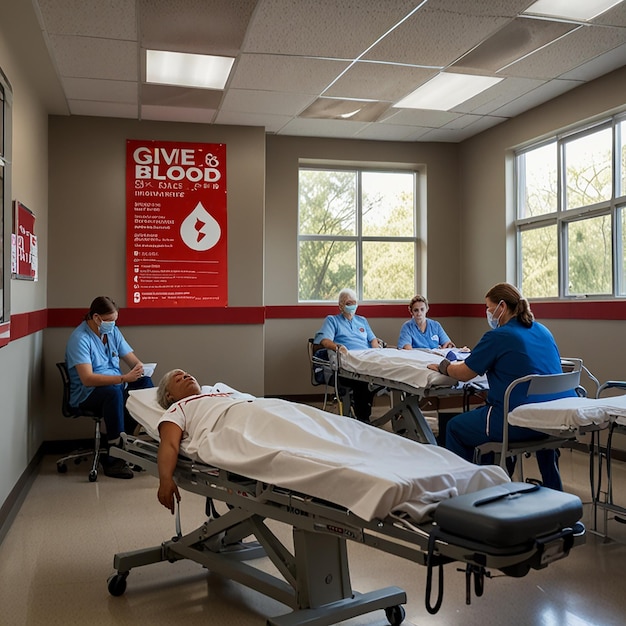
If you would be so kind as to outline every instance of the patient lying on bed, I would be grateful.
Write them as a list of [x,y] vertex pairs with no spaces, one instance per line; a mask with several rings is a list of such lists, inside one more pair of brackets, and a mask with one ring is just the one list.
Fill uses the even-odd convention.
[[161,406],[169,408],[160,419],[158,427],[161,442],[158,453],[159,486],[158,497],[161,504],[172,511],[181,497],[173,476],[182,444],[185,454],[221,469],[340,505],[363,519],[384,518],[392,512],[404,512],[418,522],[432,511],[441,500],[510,481],[505,472],[497,466],[477,466],[444,449],[418,443],[347,417],[334,415],[313,407],[278,399],[258,398],[236,393],[204,393],[194,377],[181,370],[174,370],[163,376],[157,393]]

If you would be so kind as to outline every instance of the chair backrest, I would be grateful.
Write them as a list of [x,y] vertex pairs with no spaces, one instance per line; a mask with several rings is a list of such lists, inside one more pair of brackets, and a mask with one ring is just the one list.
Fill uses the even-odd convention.
[[[510,397],[513,391],[519,386],[528,383],[525,396],[550,396],[568,391],[580,392],[580,379],[582,368],[582,359],[568,359],[561,364],[565,371],[556,374],[542,375],[537,374],[524,376],[513,381],[507,388],[504,395],[504,405],[503,452],[508,449],[508,414],[510,410]],[[533,398],[533,401],[541,401]]]
[[70,405],[70,381],[68,369],[66,363],[64,362],[57,362],[56,364],[61,376],[63,385],[62,402],[62,408],[61,406],[62,413],[65,417],[72,418],[77,417],[82,414],[75,408]]
[[315,344],[313,338],[309,338],[307,343],[311,375],[311,384],[315,386],[333,384],[334,372],[328,358],[323,358],[319,356],[318,351],[322,351],[325,357],[325,350],[319,344]]

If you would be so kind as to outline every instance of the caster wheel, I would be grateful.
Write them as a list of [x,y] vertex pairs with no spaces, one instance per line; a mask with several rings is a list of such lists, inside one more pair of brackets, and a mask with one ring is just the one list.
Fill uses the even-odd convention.
[[67,466],[64,464],[57,464],[57,472],[63,474],[67,472]]
[[108,590],[110,594],[116,597],[123,595],[126,589],[127,584],[126,579],[129,573],[123,574],[119,574],[119,573],[112,576],[108,579]]
[[94,482],[97,480],[98,476],[98,474],[96,470],[91,470],[89,473],[88,480],[89,478],[89,482]]
[[388,621],[391,626],[399,626],[404,620],[406,615],[404,607],[400,605],[395,606],[386,608],[385,610],[385,614]]

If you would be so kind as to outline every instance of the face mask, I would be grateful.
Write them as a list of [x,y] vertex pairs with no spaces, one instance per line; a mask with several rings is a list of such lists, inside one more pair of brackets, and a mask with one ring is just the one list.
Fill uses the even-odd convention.
[[115,326],[115,321],[105,321],[103,320],[100,325],[99,327],[99,331],[101,335],[103,335],[108,334],[112,332]]
[[358,305],[356,304],[354,305],[345,305],[344,308],[345,312],[346,312],[351,315],[354,315],[357,309]]
[[[493,313],[488,310],[486,312],[487,321],[491,329],[495,329],[498,328],[499,324],[499,319],[501,318],[502,314],[502,313],[496,318],[494,318]],[[502,301],[499,302],[496,308],[497,309],[502,302]]]

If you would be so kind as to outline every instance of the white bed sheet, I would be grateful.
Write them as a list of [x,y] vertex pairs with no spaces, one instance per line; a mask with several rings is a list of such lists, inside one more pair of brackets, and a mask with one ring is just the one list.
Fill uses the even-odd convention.
[[427,388],[438,385],[445,386],[452,386],[459,384],[457,380],[449,377],[427,368],[427,364],[437,364],[442,360],[443,356],[434,352],[422,350],[401,350],[389,348],[379,349],[349,350],[347,354],[341,353],[339,357],[340,367],[350,372],[372,376],[402,383],[418,388]]
[[[383,518],[392,512],[404,512],[417,522],[426,518],[441,500],[510,481],[507,474],[498,466],[477,466],[442,448],[420,444],[392,433],[308,406],[275,399],[234,400],[223,396],[196,396],[197,401],[184,400],[184,411],[191,431],[180,447],[185,454],[213,466],[341,505],[363,519]],[[150,432],[155,432],[162,413],[157,404],[155,390],[132,391],[127,406],[132,416]]]
[[574,430],[584,427],[607,425],[611,420],[615,420],[619,423],[626,424],[626,395],[596,399],[576,397],[559,399],[540,403],[532,403],[519,406],[509,415],[509,422],[514,425],[526,427],[543,431]]

